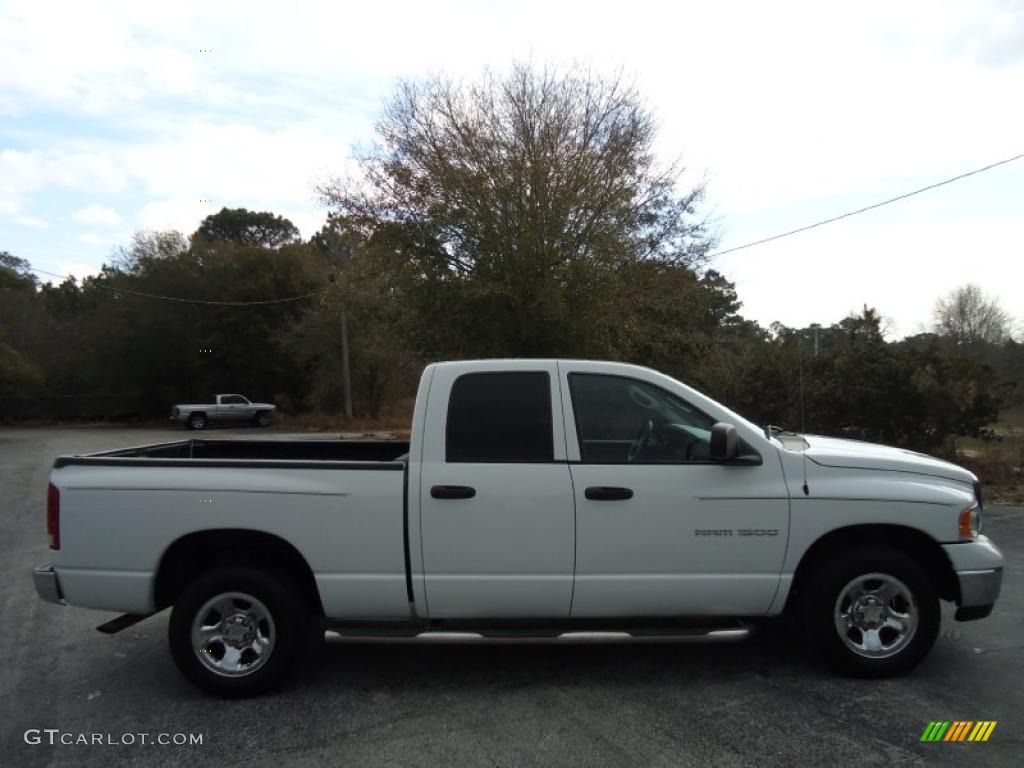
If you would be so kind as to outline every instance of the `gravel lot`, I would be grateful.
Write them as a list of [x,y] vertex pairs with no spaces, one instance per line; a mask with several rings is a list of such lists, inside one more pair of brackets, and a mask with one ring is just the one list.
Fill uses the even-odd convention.
[[[1001,599],[991,618],[957,625],[947,607],[941,638],[928,660],[907,678],[877,682],[839,679],[802,656],[791,630],[781,623],[764,627],[753,639],[736,645],[536,646],[416,646],[328,644],[320,658],[279,695],[228,703],[202,696],[180,678],[166,650],[166,612],[111,637],[93,629],[114,615],[45,604],[35,596],[29,570],[47,559],[44,526],[45,486],[54,456],[184,437],[180,429],[57,428],[0,430],[0,581],[5,627],[0,639],[0,764],[11,766],[61,765],[312,765],[670,765],[674,766],[909,765],[930,764],[1004,766],[1024,764],[1024,590],[1024,508],[989,508],[985,528],[1009,559]],[[25,730],[49,728],[72,734],[133,734],[202,733],[203,745],[27,745]],[[988,744],[919,743],[929,720],[999,720]],[[216,430],[218,436],[255,434],[253,430]]]

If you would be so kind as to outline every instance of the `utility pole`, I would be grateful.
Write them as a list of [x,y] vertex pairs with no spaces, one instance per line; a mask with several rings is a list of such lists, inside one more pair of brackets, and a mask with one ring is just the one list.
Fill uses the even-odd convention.
[[342,371],[344,395],[344,401],[345,413],[347,420],[351,421],[353,417],[349,357],[347,319],[343,299],[341,305],[341,333],[342,355]]
[[347,319],[343,291],[340,281],[336,279],[336,275],[333,271],[330,275],[330,281],[337,283],[338,292],[337,294],[340,311],[343,391],[345,415],[348,421],[352,421],[353,413],[350,370]]

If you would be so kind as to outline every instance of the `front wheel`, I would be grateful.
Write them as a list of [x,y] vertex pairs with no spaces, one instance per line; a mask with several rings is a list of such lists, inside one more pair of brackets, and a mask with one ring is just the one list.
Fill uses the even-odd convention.
[[266,411],[261,411],[256,414],[255,418],[255,422],[258,427],[268,427],[271,423],[271,416],[270,412]]
[[886,546],[865,546],[842,553],[821,564],[809,577],[801,602],[802,619],[812,641],[840,671],[859,677],[889,677],[905,673],[918,664],[929,652],[936,640],[940,621],[939,599],[927,573],[918,562],[903,552]]
[[169,625],[170,650],[177,667],[188,680],[206,692],[227,697],[251,696],[266,691],[279,683],[293,665],[309,631],[310,619],[302,595],[287,576],[244,566],[227,566],[202,574],[188,585],[174,604]]

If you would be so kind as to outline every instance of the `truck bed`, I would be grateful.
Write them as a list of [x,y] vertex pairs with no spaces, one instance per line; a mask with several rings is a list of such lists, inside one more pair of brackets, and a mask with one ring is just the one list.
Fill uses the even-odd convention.
[[154,578],[169,547],[203,531],[244,529],[249,535],[272,536],[301,553],[312,572],[324,610],[331,616],[405,618],[409,610],[408,538],[405,494],[408,442],[357,440],[185,440],[58,458],[51,479],[60,490],[60,526],[64,537],[54,569],[61,579],[65,597],[75,604],[144,615],[156,609]]
[[316,466],[321,464],[335,468],[349,464],[363,468],[398,468],[404,465],[409,449],[409,442],[396,440],[225,440],[191,439],[179,441],[147,445],[89,454],[62,456],[55,460],[55,468],[73,465],[167,466],[243,466],[251,462],[257,466]]

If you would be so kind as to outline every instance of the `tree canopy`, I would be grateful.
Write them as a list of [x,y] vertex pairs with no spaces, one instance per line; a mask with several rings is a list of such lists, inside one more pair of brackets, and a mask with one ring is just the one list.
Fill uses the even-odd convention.
[[301,239],[299,230],[291,221],[273,213],[250,211],[244,208],[230,209],[225,207],[220,211],[205,218],[193,236],[208,241],[221,241],[249,247],[276,248],[295,243]]
[[681,167],[657,163],[653,147],[657,125],[635,91],[623,83],[577,72],[561,73],[518,65],[506,76],[488,74],[479,83],[461,84],[442,78],[402,83],[377,126],[377,144],[361,156],[361,176],[336,180],[320,189],[325,202],[368,242],[386,240],[390,266],[411,265],[415,282],[408,295],[426,311],[445,309],[446,325],[459,340],[456,352],[531,355],[555,354],[584,345],[597,351],[625,351],[636,307],[622,301],[624,274],[688,273],[703,262],[712,242],[695,208],[705,191],[700,183],[679,194]]

